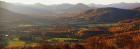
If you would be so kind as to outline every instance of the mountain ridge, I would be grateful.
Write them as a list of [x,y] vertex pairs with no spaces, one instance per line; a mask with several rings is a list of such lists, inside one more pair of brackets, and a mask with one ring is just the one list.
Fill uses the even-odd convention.
[[70,18],[76,21],[77,20],[78,21],[79,20],[88,21],[92,21],[92,23],[113,23],[123,20],[131,19],[140,18],[140,13],[136,11],[132,10],[122,9],[109,7],[108,8],[104,8],[92,9],[88,11],[86,11],[86,12],[74,17],[72,17]]

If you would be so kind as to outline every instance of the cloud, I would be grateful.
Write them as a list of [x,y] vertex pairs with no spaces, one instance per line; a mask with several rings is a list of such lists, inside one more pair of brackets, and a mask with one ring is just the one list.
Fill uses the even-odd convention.
[[109,4],[116,3],[125,2],[129,3],[136,2],[140,2],[140,0],[4,0],[2,1],[12,2],[21,3],[30,4],[39,2],[45,4],[56,4],[69,3],[74,4],[79,3],[83,3],[87,4],[91,3],[102,4]]

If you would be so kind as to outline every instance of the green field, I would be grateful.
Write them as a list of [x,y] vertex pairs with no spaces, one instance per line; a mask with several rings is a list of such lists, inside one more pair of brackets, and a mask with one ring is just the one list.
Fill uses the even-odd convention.
[[[14,38],[13,40],[8,40],[8,47],[13,47],[26,46],[24,45],[28,46],[26,45],[30,46],[37,45],[37,43],[27,43],[24,41],[19,40],[18,38]],[[46,41],[53,42],[64,42],[66,40],[80,40],[82,39],[70,38],[51,38]]]
[[66,40],[80,40],[82,39],[70,38],[50,38],[52,39],[48,39],[47,41],[54,42],[64,42]]
[[23,46],[27,43],[26,42],[18,40],[9,40],[8,45],[8,46],[12,47],[11,46],[17,47],[18,46]]

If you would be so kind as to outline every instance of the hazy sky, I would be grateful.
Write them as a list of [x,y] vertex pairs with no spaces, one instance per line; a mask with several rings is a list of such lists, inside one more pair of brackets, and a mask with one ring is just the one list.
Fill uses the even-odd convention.
[[18,3],[31,4],[40,2],[41,3],[49,5],[52,4],[56,4],[69,3],[73,4],[80,3],[91,4],[89,3],[102,4],[107,4],[118,3],[123,2],[130,3],[139,2],[140,4],[140,0],[1,0],[4,1],[15,3]]

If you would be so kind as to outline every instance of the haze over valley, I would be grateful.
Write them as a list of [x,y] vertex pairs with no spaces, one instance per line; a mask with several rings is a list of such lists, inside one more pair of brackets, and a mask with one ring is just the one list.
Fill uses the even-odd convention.
[[47,5],[40,2],[33,4],[12,3],[10,2],[4,1],[0,1],[0,49],[18,49],[16,48],[23,49],[140,49],[140,23],[140,3],[133,3],[123,2],[108,4],[99,4],[93,3],[89,4],[83,3],[73,2],[76,4],[69,3],[55,4]]

